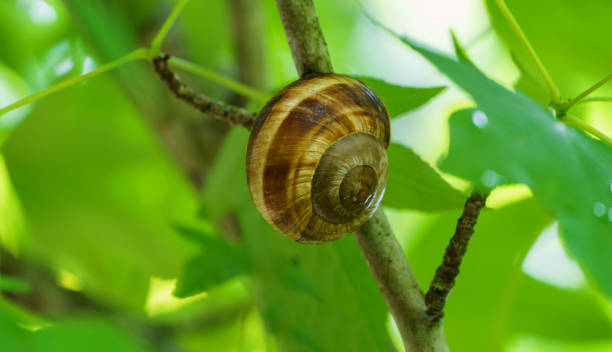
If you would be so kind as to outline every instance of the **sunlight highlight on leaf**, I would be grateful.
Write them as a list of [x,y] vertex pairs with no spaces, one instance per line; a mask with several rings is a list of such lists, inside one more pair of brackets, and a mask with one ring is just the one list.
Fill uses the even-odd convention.
[[72,291],[83,291],[83,283],[81,279],[76,275],[66,269],[60,268],[57,274],[57,282],[60,286]]
[[145,304],[145,310],[149,316],[155,316],[169,313],[200,299],[207,297],[208,293],[204,292],[192,296],[187,298],[177,298],[172,293],[176,285],[176,279],[166,279],[155,277],[151,277],[149,287],[150,287],[148,297]]
[[544,230],[533,245],[522,264],[522,271],[537,280],[562,288],[567,288],[576,289],[585,285],[585,278],[582,271],[574,260],[568,257],[563,248],[558,235],[558,223],[556,222]]
[[509,185],[505,185],[499,186],[492,190],[487,199],[487,207],[494,209],[497,209],[533,196],[533,194],[527,185],[520,184],[513,184]]

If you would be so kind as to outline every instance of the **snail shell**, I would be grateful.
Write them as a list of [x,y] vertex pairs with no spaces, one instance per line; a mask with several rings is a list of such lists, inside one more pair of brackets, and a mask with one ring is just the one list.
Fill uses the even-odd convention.
[[320,74],[301,79],[287,86],[270,100],[259,113],[251,132],[247,149],[246,165],[248,186],[257,209],[273,227],[297,241],[305,243],[319,243],[333,240],[353,231],[371,217],[381,201],[387,183],[387,159],[385,150],[388,146],[390,138],[390,123],[387,111],[380,99],[363,83],[353,78],[335,74]]

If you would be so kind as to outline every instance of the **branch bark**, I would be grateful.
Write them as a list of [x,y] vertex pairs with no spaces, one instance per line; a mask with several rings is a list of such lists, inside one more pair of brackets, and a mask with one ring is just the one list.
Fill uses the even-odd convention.
[[177,98],[186,102],[198,110],[206,114],[224,121],[231,125],[240,125],[250,129],[255,119],[255,115],[241,108],[226,104],[222,102],[213,100],[203,95],[196,93],[179,80],[178,76],[170,69],[167,62],[170,56],[166,55],[162,57],[153,58],[153,64],[158,75],[167,85],[170,90]]
[[441,324],[433,327],[428,324],[426,317],[426,304],[421,290],[402,249],[392,231],[383,210],[379,208],[373,217],[355,232],[355,236],[362,251],[401,334],[404,346],[406,351],[448,351],[447,344]]
[[296,68],[300,77],[313,73],[327,73],[332,72],[332,67],[327,48],[312,0],[276,0],[277,5]]
[[438,267],[425,298],[427,306],[427,317],[429,324],[433,326],[439,323],[443,316],[443,311],[447,297],[454,285],[462,259],[467,250],[468,243],[472,236],[480,211],[485,205],[487,196],[482,195],[474,192],[466,201],[462,215],[458,220],[455,232],[446,249],[442,264]]
[[[427,324],[426,306],[423,294],[406,259],[405,255],[391,229],[383,210],[379,208],[371,219],[355,232],[356,238],[390,311],[398,326],[406,351],[449,351],[441,324],[431,326]],[[311,73],[332,72],[332,67],[312,0],[277,0],[277,4],[298,74],[302,77]]]

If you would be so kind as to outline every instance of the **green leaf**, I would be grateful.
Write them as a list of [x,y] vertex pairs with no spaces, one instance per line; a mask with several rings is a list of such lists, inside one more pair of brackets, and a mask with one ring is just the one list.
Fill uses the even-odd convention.
[[438,211],[463,207],[466,197],[462,193],[451,186],[428,164],[410,149],[400,144],[391,143],[387,151],[389,162],[389,170],[388,183],[383,201],[384,206],[402,209],[406,208],[424,211]]
[[612,249],[612,218],[608,214],[612,204],[612,149],[604,144],[587,136],[582,132],[557,121],[546,108],[521,94],[511,92],[489,79],[472,65],[456,61],[416,43],[405,37],[400,37],[402,41],[417,51],[470,95],[478,105],[478,110],[462,110],[451,118],[451,143],[448,156],[441,164],[442,169],[491,188],[505,179],[510,182],[527,184],[535,194],[559,219],[563,239],[569,251],[579,262],[584,270],[607,295],[612,296],[612,258],[609,254]]
[[[492,130],[497,123],[500,129],[487,135],[473,123],[477,110],[462,110],[454,114],[450,121],[451,129],[451,147],[448,155],[441,165],[443,169],[489,187],[495,186],[496,181],[508,180],[528,184],[534,192],[559,219],[565,244],[569,250],[606,293],[611,295],[612,285],[609,279],[612,263],[609,252],[612,247],[612,224],[604,208],[606,204],[612,204],[609,187],[612,163],[612,156],[608,147],[561,123],[551,121],[549,127],[535,128],[531,131],[514,129],[494,119],[495,114],[486,113]],[[534,114],[520,115],[516,113],[512,116],[526,116],[524,123],[530,127],[534,123],[527,120]],[[555,134],[566,139],[557,141]],[[478,158],[472,156],[477,150]],[[513,158],[503,158],[511,154]],[[577,183],[583,186],[576,188]]]
[[609,317],[605,313],[601,303],[596,300],[594,295],[586,289],[572,290],[563,289],[539,282],[523,274],[517,283],[516,294],[512,302],[512,307],[508,313],[508,328],[520,334],[540,336],[563,341],[597,341],[606,338],[612,338],[612,323]]
[[[612,55],[612,47],[600,44],[609,42],[610,29],[608,14],[612,12],[612,3],[606,0],[591,0],[586,4],[575,1],[535,0],[505,0],[508,6],[562,93],[569,94],[565,98],[573,96],[587,88],[590,82],[594,83],[610,73],[609,59]],[[493,28],[507,44],[517,63],[535,73],[535,67],[524,48],[493,0],[485,0]],[[537,76],[537,80],[542,83],[541,77]],[[550,38],[558,38],[558,41]]]
[[417,88],[400,86],[388,83],[382,80],[368,77],[358,76],[357,78],[371,88],[381,99],[385,105],[391,118],[397,117],[403,114],[418,108],[423,105],[443,91],[446,87]]
[[[610,321],[600,303],[586,290],[566,291],[529,278],[521,272],[522,260],[534,241],[550,223],[551,218],[547,210],[543,208],[537,200],[531,198],[494,210],[487,209],[482,212],[462,264],[460,274],[450,295],[445,309],[444,326],[451,350],[464,351],[490,351],[503,350],[505,341],[518,334],[537,335],[563,340],[583,340],[609,338],[612,334]],[[409,249],[409,260],[421,287],[428,287],[456,225],[460,212],[453,211],[438,216],[426,226],[407,235],[421,240]]]
[[464,49],[456,35],[454,31],[452,29],[450,32],[455,52],[455,54],[460,61],[463,61],[469,63],[473,63],[471,59],[469,57],[466,50]]
[[242,249],[218,237],[214,237],[210,235],[194,229],[182,226],[177,226],[177,230],[185,237],[198,243],[202,251],[202,253],[188,260],[184,266],[183,271],[178,280],[173,294],[177,297],[183,298],[204,292],[215,286],[220,284],[230,279],[248,272],[248,263],[246,255]]

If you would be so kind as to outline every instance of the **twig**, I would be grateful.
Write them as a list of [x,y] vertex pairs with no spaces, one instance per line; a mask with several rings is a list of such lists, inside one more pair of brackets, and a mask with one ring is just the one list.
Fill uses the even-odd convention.
[[589,124],[583,120],[571,114],[566,114],[560,118],[560,119],[569,125],[576,127],[596,137],[603,142],[612,147],[612,138],[611,138],[605,134]]
[[151,43],[150,49],[151,55],[161,55],[161,47],[164,40],[173,25],[183,10],[185,6],[189,0],[178,0],[171,12],[154,38]]
[[332,67],[327,48],[312,0],[276,0],[277,5],[286,35],[299,76],[302,77],[310,73],[323,73],[332,72]]
[[612,73],[590,87],[568,102],[560,105],[559,110],[561,111],[559,116],[563,116],[572,106],[579,102],[583,100],[594,91],[612,79]]
[[448,349],[441,324],[431,329],[425,318],[426,307],[422,292],[400,246],[391,229],[383,210],[379,208],[373,217],[355,232],[356,239],[372,272],[382,294],[399,329],[406,351],[444,351]]
[[612,102],[612,97],[587,97],[576,103],[579,104],[594,102]]
[[176,97],[186,102],[195,108],[204,113],[224,121],[232,125],[241,125],[250,130],[255,118],[255,115],[241,108],[236,107],[217,101],[215,101],[205,96],[196,93],[179,80],[175,73],[168,67],[169,55],[162,56],[153,59],[153,64],[157,73]]
[[263,103],[267,102],[272,96],[240,82],[236,81],[184,59],[179,58],[175,56],[171,56],[167,61],[168,65],[173,68],[177,68],[197,75],[211,81],[219,84],[230,89],[230,90],[250,99]]
[[43,90],[27,96],[7,106],[0,108],[0,116],[5,114],[22,106],[26,105],[42,98],[70,87],[106,72],[121,66],[129,62],[141,59],[148,59],[148,54],[147,49],[141,48],[99,67],[83,75],[66,79]]
[[439,322],[443,316],[443,310],[447,297],[454,285],[462,259],[467,250],[468,243],[474,232],[474,228],[481,210],[485,205],[487,197],[475,192],[466,201],[462,215],[458,220],[455,232],[446,249],[442,264],[438,268],[432,281],[429,289],[425,297],[425,301],[427,306],[427,318],[431,326]]

